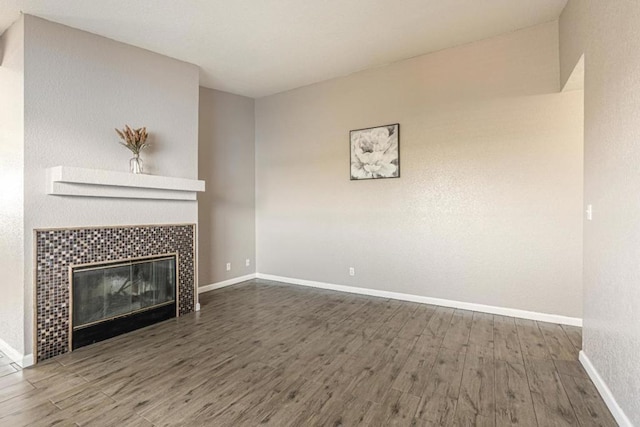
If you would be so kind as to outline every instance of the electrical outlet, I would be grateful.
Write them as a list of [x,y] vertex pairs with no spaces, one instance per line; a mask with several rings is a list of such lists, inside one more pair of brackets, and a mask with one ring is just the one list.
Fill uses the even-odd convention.
[[226,263],[226,271],[231,271],[231,263]]
[[251,265],[250,260],[251,259],[246,259],[245,263],[246,267],[249,267]]
[[355,269],[354,267],[350,267],[349,270],[349,275],[351,276],[355,276]]

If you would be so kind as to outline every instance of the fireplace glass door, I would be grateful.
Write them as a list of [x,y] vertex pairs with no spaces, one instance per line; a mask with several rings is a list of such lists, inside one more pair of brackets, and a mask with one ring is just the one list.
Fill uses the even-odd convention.
[[72,269],[72,295],[73,299],[72,320],[73,330],[89,327],[99,323],[159,307],[170,305],[175,307],[176,295],[176,258],[174,255],[80,267]]

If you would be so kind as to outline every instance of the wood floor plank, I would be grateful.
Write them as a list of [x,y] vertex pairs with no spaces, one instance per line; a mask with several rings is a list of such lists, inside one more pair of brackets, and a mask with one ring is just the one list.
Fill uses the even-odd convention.
[[153,424],[146,420],[135,412],[133,405],[126,403],[113,403],[101,407],[98,411],[83,413],[83,418],[78,421],[78,425],[82,426],[99,427],[153,427]]
[[459,351],[449,349],[442,347],[438,355],[435,365],[432,370],[427,381],[427,385],[421,396],[421,401],[416,416],[421,422],[434,423],[434,425],[449,425],[453,422],[459,393],[465,358],[466,347]]
[[458,401],[456,407],[455,426],[469,426],[473,425],[484,426],[495,426],[495,367],[493,349],[489,347],[472,345],[467,349],[464,368]]
[[515,364],[524,364],[520,342],[514,318],[494,315],[494,356],[496,360],[500,360]]
[[537,322],[540,330],[541,331],[552,359],[557,360],[578,360],[578,351],[569,339],[561,325],[543,322]]
[[262,410],[254,420],[258,423],[265,425],[280,426],[288,425],[303,408],[310,404],[311,398],[315,395],[322,386],[306,379],[302,379],[300,383],[296,383],[290,388],[285,390],[268,402]]
[[170,320],[92,345],[23,370],[0,354],[0,367],[12,368],[0,377],[0,426],[38,425],[140,427],[198,425],[235,426],[243,425],[350,426],[390,425],[433,426],[481,426],[614,425],[605,405],[576,358],[581,342],[581,329],[448,308],[256,280],[199,295],[202,311]]
[[270,373],[245,394],[242,398],[234,402],[221,411],[211,415],[209,411],[199,417],[211,420],[210,422],[214,422],[219,425],[240,425],[242,420],[246,420],[250,418],[250,412],[259,407],[263,406],[268,401],[288,387],[299,378],[295,376],[286,375],[284,369],[277,369]]
[[573,326],[566,325],[562,325],[563,329],[574,346],[577,351],[582,350],[582,335],[581,328]]
[[468,345],[472,324],[473,312],[465,310],[455,310],[452,317],[450,325],[444,337],[443,336],[442,346],[452,350],[460,351]]
[[234,372],[245,363],[236,357],[222,355],[218,357],[213,357],[198,365],[198,375],[192,378],[194,368],[188,364],[181,364],[171,370],[172,374],[167,376],[167,370],[150,369],[151,374],[138,376],[134,380],[117,378],[113,383],[105,380],[96,384],[103,392],[118,402],[135,404],[136,409],[140,412],[151,406],[156,405],[163,399],[173,396],[186,388],[198,386],[206,382],[222,378]]
[[365,424],[372,427],[377,426],[381,427],[392,426],[410,426],[416,422],[414,417],[416,413],[420,400],[418,397],[392,389],[386,396],[383,402],[374,405],[365,418]]
[[415,303],[410,303],[410,305],[399,307],[389,319],[382,324],[378,326],[376,331],[373,337],[376,339],[389,339],[391,340],[399,336],[400,332],[405,325],[412,317],[419,307],[419,304]]
[[337,372],[325,382],[324,382],[311,398],[309,403],[290,420],[287,421],[288,425],[297,426],[309,425],[317,421],[317,415],[321,414],[328,415],[328,412],[336,413],[336,410],[341,413],[345,410],[346,406],[353,403],[356,399],[354,395],[348,392],[350,385],[353,384],[354,379],[350,377],[346,377],[343,373]]
[[[347,330],[359,330],[364,325],[378,316],[375,315],[380,314],[382,304],[380,301],[375,301],[367,300],[358,310],[353,313],[342,322],[341,321],[341,326]],[[384,313],[382,317],[386,319],[393,314],[388,311],[394,310],[393,306],[384,304]]]
[[366,367],[360,373],[355,375],[355,380],[350,390],[350,392],[367,400],[378,403],[382,402],[396,380],[399,376],[415,344],[415,340],[408,340],[400,338],[396,338],[380,356],[377,363],[370,368]]
[[393,340],[381,341],[369,340],[361,347],[359,355],[349,356],[345,366],[346,371],[351,375],[355,377],[359,376],[363,371],[372,372],[375,367],[379,364],[382,359],[383,355],[388,349],[393,342]]
[[414,417],[420,402],[420,398],[404,392],[395,403],[391,406],[390,413],[385,422],[387,426],[408,426],[415,425],[416,421]]
[[55,405],[61,410],[47,416],[45,416],[32,423],[33,427],[43,426],[42,427],[57,425],[69,425],[71,421],[78,424],[84,424],[85,422],[94,418],[96,413],[103,410],[113,403],[113,400],[97,390],[91,389],[80,391]]
[[569,360],[554,360],[554,364],[559,374],[585,378],[589,377],[579,361]]
[[27,382],[27,381],[24,375],[24,372],[25,371],[21,370],[13,374],[0,377],[0,389],[12,385],[23,382]]
[[420,336],[426,327],[436,310],[436,307],[429,305],[420,305],[413,313],[398,333],[398,337],[406,339],[412,339]]
[[420,397],[426,386],[428,377],[436,361],[439,350],[437,348],[427,347],[419,350],[415,348],[410,354],[401,370],[392,385],[394,389]]
[[469,339],[469,344],[479,346],[494,348],[494,316],[490,314],[477,312],[473,312],[472,324]]
[[563,386],[559,375],[552,360],[529,359],[526,363],[526,370],[537,419],[540,425],[549,426],[575,426],[579,425],[573,408],[570,402]]
[[530,358],[537,359],[550,359],[551,357],[545,340],[536,322],[532,320],[520,319],[515,319],[518,335],[523,356],[526,359]]
[[321,427],[328,426],[368,426],[369,422],[373,418],[372,414],[376,413],[378,404],[362,399],[352,397],[345,400],[340,404],[336,403],[328,406],[309,420],[304,425]]
[[212,412],[217,413],[222,411],[235,401],[243,396],[254,384],[267,376],[274,369],[266,365],[259,363],[248,363],[221,377],[214,377],[194,387],[186,387],[179,389],[163,398],[156,400],[156,404],[138,412],[156,426],[165,426],[179,424],[190,424],[190,420],[198,417],[202,414]]
[[61,411],[48,401],[44,401],[31,406],[13,410],[10,412],[2,412],[2,416],[0,418],[0,427],[15,427],[30,426],[42,419],[54,417],[56,413]]
[[440,347],[441,343],[449,328],[455,309],[444,307],[438,307],[433,315],[430,319],[426,327],[419,338],[419,345],[424,346]]
[[36,388],[27,381],[22,380],[18,373],[11,376],[16,378],[16,382],[7,382],[2,386],[0,386],[0,402],[8,400],[12,398],[26,393],[35,389]]
[[538,426],[534,410],[533,402],[526,372],[524,365],[501,360],[496,360],[495,371],[496,426],[520,426],[533,427]]
[[581,426],[592,426],[613,427],[617,426],[617,424],[603,401],[600,397],[597,390],[593,384],[588,378],[571,376],[561,374],[560,377],[565,390],[574,409]]
[[11,364],[3,364],[5,365],[0,365],[0,377],[18,372],[19,369],[15,367]]
[[22,375],[24,379],[32,383],[36,383],[37,382],[54,376],[63,374],[65,371],[57,360],[52,360],[50,361],[46,361],[38,364],[37,367],[33,366],[22,370]]

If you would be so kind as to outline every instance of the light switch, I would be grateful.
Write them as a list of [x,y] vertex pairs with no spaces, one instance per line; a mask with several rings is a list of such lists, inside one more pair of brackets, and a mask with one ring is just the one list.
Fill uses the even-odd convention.
[[593,209],[591,204],[589,204],[588,203],[587,208],[585,212],[586,212],[586,216],[587,220],[591,221],[593,218]]

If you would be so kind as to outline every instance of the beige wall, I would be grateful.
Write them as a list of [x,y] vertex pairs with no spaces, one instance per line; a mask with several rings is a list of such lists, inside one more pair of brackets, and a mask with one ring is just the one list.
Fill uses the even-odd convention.
[[[536,27],[256,100],[256,224],[258,269],[260,273],[577,317],[582,316],[582,93],[559,93],[558,31],[557,22]],[[349,182],[349,129],[400,122],[401,179]],[[348,275],[349,266],[357,269],[355,278]]]
[[0,193],[0,270],[2,277],[0,288],[2,295],[0,299],[0,338],[17,351],[23,352],[22,320],[24,316],[23,311],[24,240],[23,231],[24,210],[23,187],[24,159],[24,140],[23,136],[24,124],[24,22],[22,17],[0,36],[0,182],[2,186]]
[[589,28],[582,24],[586,22],[588,15],[588,1],[569,1],[564,9],[559,23],[560,55],[560,73],[561,87],[563,87],[572,74],[576,65],[584,52],[584,45],[589,33]]
[[36,228],[78,226],[169,223],[197,223],[197,202],[91,198],[50,196],[45,194],[45,170],[49,167],[59,165],[126,171],[131,154],[118,144],[114,129],[127,123],[133,126],[147,126],[151,134],[152,149],[143,155],[148,171],[155,174],[196,179],[198,175],[198,122],[199,72],[196,66],[98,36],[31,16],[25,16],[25,184],[25,319],[24,334],[26,351],[30,352],[32,344],[32,230]]
[[570,0],[561,17],[561,60],[563,68],[569,70],[580,55],[585,53],[585,128],[584,133],[585,161],[585,203],[593,205],[593,220],[584,223],[584,351],[611,391],[616,400],[633,424],[640,425],[640,285],[640,175],[640,3],[633,1]]
[[[202,286],[241,276],[255,272],[255,220],[254,103],[253,99],[200,87],[199,132],[199,178],[207,182],[207,191],[198,195],[199,221],[199,279]],[[226,271],[225,264],[231,262],[231,271]],[[245,265],[245,259],[250,259],[250,267]]]

